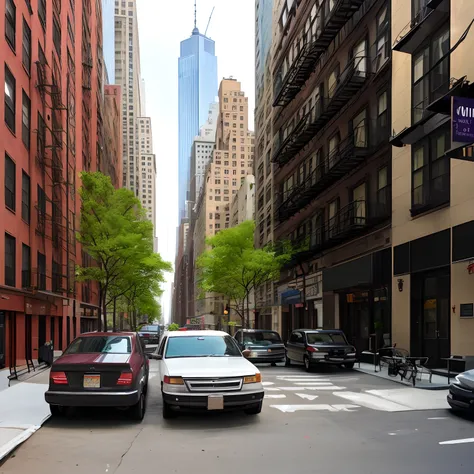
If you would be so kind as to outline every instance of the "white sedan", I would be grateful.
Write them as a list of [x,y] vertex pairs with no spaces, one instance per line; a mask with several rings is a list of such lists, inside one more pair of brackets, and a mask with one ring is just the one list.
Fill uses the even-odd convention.
[[157,350],[150,358],[159,360],[159,368],[163,401],[163,418],[170,418],[185,410],[222,410],[241,409],[251,416],[261,413],[264,394],[260,371],[244,357],[235,341],[229,334],[219,331],[199,330],[197,331],[176,331],[164,333]]

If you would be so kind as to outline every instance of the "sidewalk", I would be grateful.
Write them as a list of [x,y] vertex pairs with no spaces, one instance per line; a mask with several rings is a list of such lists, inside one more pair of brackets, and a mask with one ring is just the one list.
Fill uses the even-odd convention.
[[[393,377],[388,375],[388,368],[385,366],[381,368],[378,365],[375,372],[374,364],[364,363],[360,362],[360,368],[358,363],[355,365],[353,369],[361,372],[398,383],[409,387],[413,387],[412,383],[405,380],[401,380],[401,376]],[[448,390],[449,384],[447,383],[448,379],[445,377],[433,374],[430,382],[428,373],[423,373],[420,381],[418,377],[416,381],[415,389],[432,390]]]
[[42,425],[50,416],[49,406],[44,399],[44,394],[48,387],[49,373],[49,368],[40,372],[32,372],[27,380],[23,381],[18,381],[12,380],[9,388],[8,381],[9,370],[0,370],[0,461],[18,446],[25,441],[42,426]]

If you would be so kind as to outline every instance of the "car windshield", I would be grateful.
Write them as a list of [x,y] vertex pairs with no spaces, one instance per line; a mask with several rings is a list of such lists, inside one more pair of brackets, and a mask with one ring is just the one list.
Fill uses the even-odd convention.
[[242,335],[243,337],[243,343],[251,345],[269,345],[282,343],[280,335],[276,332],[265,332],[246,332],[238,334],[237,339],[239,342],[242,341]]
[[234,341],[230,336],[185,336],[181,337],[170,337],[167,346],[165,358],[204,357],[242,357],[241,353],[238,347]]
[[159,332],[159,327],[157,326],[143,326],[140,330],[140,332]]
[[347,343],[344,335],[340,333],[307,333],[308,344],[342,344],[346,345]]
[[89,337],[80,337],[73,341],[64,353],[67,354],[94,353],[131,354],[131,341],[129,336],[91,336]]

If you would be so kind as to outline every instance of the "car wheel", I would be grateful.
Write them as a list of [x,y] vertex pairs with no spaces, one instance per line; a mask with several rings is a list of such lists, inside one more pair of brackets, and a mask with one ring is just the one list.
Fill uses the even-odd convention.
[[246,409],[245,412],[248,415],[257,415],[261,413],[262,409],[262,402],[260,402],[260,403],[251,408]]
[[172,410],[170,405],[166,402],[163,399],[162,414],[163,419],[171,419],[176,417],[177,416],[176,412]]
[[309,358],[307,355],[305,355],[303,360],[305,369],[308,372],[312,371],[311,370],[311,366]]
[[64,411],[63,407],[56,405],[50,405],[50,412],[52,417],[60,417],[64,415]]
[[136,404],[131,407],[130,412],[131,417],[135,420],[141,422],[143,419],[145,415],[146,409],[146,399],[144,391],[142,391],[139,400]]
[[285,366],[290,367],[291,365],[291,361],[286,353],[285,358]]
[[355,364],[354,362],[349,362],[351,363],[344,363],[343,366],[347,369],[353,369],[353,368]]

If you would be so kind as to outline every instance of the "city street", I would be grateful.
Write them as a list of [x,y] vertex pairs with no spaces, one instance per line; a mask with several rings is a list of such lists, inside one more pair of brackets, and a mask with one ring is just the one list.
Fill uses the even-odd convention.
[[[266,396],[262,415],[251,417],[241,413],[221,414],[185,415],[165,423],[161,416],[161,401],[156,362],[151,360],[151,373],[147,415],[141,424],[130,422],[124,414],[113,411],[96,410],[76,412],[70,419],[50,420],[9,458],[0,469],[0,473],[61,473],[72,472],[80,474],[151,472],[180,473],[196,472],[240,474],[243,470],[248,473],[319,472],[330,474],[343,472],[389,474],[407,473],[432,474],[453,472],[471,474],[474,425],[472,421],[455,416],[447,410],[443,399],[447,392],[412,389],[355,371],[345,371],[335,368],[309,374],[299,367],[262,367]],[[454,440],[465,440],[454,444],[439,444]]]

